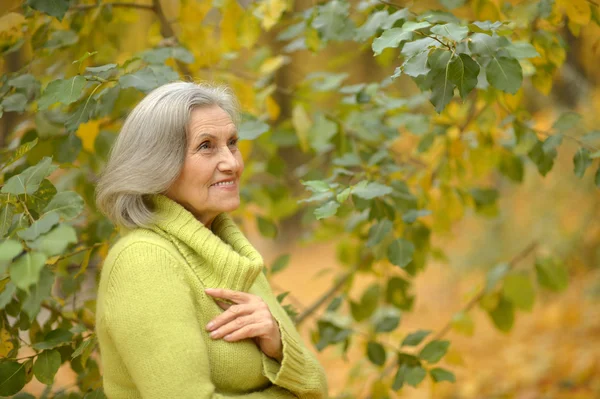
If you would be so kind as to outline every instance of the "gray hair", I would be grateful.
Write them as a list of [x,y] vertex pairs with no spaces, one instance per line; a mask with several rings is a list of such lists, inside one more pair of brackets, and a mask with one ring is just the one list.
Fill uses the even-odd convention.
[[191,111],[197,107],[217,105],[230,115],[235,124],[239,123],[237,100],[231,90],[224,86],[201,84],[180,81],[161,86],[149,93],[133,110],[127,118],[111,150],[105,169],[100,178],[96,190],[96,203],[100,211],[106,215],[114,224],[128,228],[143,227],[149,226],[153,219],[153,212],[147,199],[148,195],[164,193],[177,178],[183,166],[186,154],[188,127]]

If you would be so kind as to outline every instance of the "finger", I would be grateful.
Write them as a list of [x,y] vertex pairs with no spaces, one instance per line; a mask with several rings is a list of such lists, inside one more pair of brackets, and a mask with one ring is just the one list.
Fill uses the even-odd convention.
[[267,328],[266,323],[256,323],[247,325],[228,334],[223,337],[224,340],[228,342],[234,342],[246,339],[258,337],[263,335],[267,332]]
[[251,314],[246,316],[239,317],[227,323],[216,329],[210,333],[211,338],[216,339],[222,338],[228,335],[249,325],[256,324],[256,316]]
[[220,301],[219,300],[215,300],[216,304],[222,309],[225,310],[229,309],[233,305],[229,303]]
[[226,299],[238,304],[243,303],[249,303],[252,299],[253,295],[238,291],[235,291],[227,289],[220,289],[206,288],[205,293],[212,297],[217,298]]
[[239,317],[254,313],[255,306],[249,305],[232,305],[224,312],[209,322],[205,328],[209,331],[213,331]]

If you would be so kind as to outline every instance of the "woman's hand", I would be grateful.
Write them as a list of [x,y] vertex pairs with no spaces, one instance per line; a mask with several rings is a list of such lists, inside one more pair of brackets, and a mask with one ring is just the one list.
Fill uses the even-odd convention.
[[[211,338],[216,339],[222,338],[227,341],[232,342],[250,338],[254,340],[264,354],[281,362],[283,356],[280,330],[278,324],[272,315],[266,303],[258,296],[242,292],[224,289],[205,289],[206,294],[218,300],[215,302],[225,311],[207,324],[206,328],[210,333]],[[217,299],[224,299],[234,302],[232,304],[222,302]]]

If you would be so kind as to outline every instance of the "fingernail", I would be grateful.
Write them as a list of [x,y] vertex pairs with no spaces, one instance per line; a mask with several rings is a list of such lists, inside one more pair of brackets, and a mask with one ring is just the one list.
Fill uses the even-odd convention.
[[222,338],[226,341],[229,341],[231,337],[230,335],[226,335],[225,337]]
[[217,335],[217,331],[214,331],[210,333],[210,337],[213,338],[215,338]]
[[207,330],[211,331],[214,326],[214,323],[213,322],[209,322],[206,327]]

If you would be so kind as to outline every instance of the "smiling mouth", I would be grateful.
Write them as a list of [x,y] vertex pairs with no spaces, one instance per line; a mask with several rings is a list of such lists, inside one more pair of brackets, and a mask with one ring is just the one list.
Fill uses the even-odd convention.
[[228,187],[236,185],[234,180],[230,180],[232,181],[222,182],[216,183],[211,185],[211,187]]

